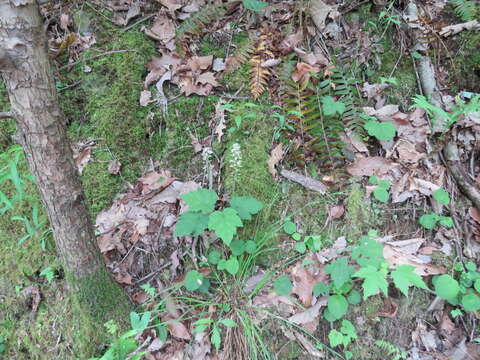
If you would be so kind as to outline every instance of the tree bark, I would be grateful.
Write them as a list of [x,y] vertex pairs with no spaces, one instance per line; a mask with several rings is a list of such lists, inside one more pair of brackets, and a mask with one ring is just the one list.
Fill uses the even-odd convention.
[[34,176],[51,224],[58,254],[62,260],[69,288],[81,311],[91,319],[92,323],[99,322],[100,326],[111,316],[119,315],[124,317],[129,307],[127,297],[109,275],[97,247],[93,225],[86,206],[80,180],[66,133],[64,118],[59,108],[53,75],[51,70],[46,47],[46,38],[38,6],[35,0],[0,0],[0,71],[6,86],[11,105],[10,115],[16,119],[17,127],[16,141],[23,146],[30,171]]

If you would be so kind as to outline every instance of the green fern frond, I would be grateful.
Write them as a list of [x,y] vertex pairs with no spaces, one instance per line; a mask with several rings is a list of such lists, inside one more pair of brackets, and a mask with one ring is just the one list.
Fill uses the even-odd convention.
[[407,359],[408,355],[407,353],[395,345],[389,342],[382,340],[376,340],[374,344],[383,350],[387,352],[388,355],[393,356],[390,360],[402,360]]
[[474,0],[450,0],[450,3],[453,5],[455,14],[464,21],[471,21],[475,19],[479,11],[478,1]]
[[345,125],[345,127],[353,133],[360,135],[364,135],[364,120],[358,111],[358,107],[355,103],[354,90],[356,81],[351,79],[347,79],[342,70],[339,67],[332,69],[331,81],[334,85],[334,94],[341,97],[342,101],[345,105],[346,109],[342,116],[342,120]]
[[176,31],[175,44],[176,44],[177,52],[181,55],[185,54],[184,53],[182,46],[187,35],[199,35],[208,24],[225,16],[227,10],[225,5],[217,5],[211,4],[204,7],[195,13],[194,13],[179,26]]

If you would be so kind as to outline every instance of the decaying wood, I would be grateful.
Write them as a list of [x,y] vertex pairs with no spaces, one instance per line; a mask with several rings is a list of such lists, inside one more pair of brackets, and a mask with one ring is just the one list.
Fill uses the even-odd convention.
[[0,112],[0,119],[13,118],[13,114],[10,112]]
[[321,182],[312,178],[305,176],[295,172],[284,169],[283,168],[280,172],[281,175],[289,180],[296,182],[308,189],[324,194],[327,192],[327,187]]
[[474,182],[469,180],[469,176],[468,175],[461,164],[456,143],[454,141],[450,141],[445,148],[443,152],[446,162],[447,167],[450,172],[455,180],[460,189],[472,202],[477,209],[480,210],[480,190],[475,186]]
[[480,23],[475,20],[467,22],[453,25],[443,27],[439,33],[441,35],[445,37],[451,36],[456,34],[464,30],[479,30],[480,28]]

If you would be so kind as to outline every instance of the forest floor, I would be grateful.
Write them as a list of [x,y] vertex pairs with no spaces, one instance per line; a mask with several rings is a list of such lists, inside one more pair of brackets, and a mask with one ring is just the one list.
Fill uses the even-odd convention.
[[[406,1],[238,1],[204,0],[114,1],[91,0],[82,2],[51,1],[42,6],[59,100],[106,266],[132,300],[131,329],[118,329],[119,318],[105,325],[105,343],[95,356],[102,359],[346,359],[479,360],[480,355],[480,166],[479,157],[480,125],[480,11],[474,1],[419,1],[416,19]],[[16,124],[0,119],[0,359],[77,359],[76,331],[79,322],[71,317],[71,303],[43,208],[19,147],[11,140]],[[0,86],[0,111],[9,110],[5,89]]]

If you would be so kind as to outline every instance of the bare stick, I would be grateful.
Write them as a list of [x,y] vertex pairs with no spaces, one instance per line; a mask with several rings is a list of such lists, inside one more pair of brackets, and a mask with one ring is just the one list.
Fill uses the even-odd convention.
[[13,118],[14,118],[13,114],[10,112],[0,112],[0,119]]
[[283,168],[280,172],[281,175],[289,180],[296,182],[308,189],[324,194],[327,192],[327,187],[321,182],[312,178],[305,176],[295,172],[284,169]]

